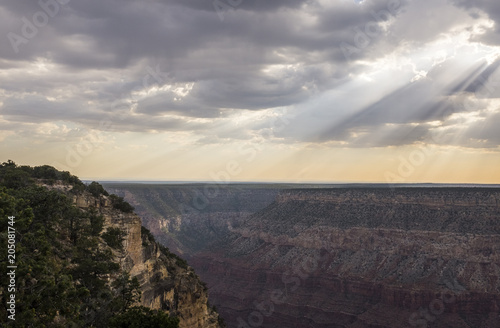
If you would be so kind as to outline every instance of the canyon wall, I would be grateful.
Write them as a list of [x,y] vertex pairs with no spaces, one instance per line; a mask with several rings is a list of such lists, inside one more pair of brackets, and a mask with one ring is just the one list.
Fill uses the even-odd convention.
[[[179,201],[158,193],[160,199],[171,204],[172,214],[148,220],[150,224],[160,226],[175,216],[175,225],[169,224],[168,232],[161,228],[154,231],[164,240],[173,240],[209,287],[211,303],[216,305],[230,327],[483,327],[500,327],[500,190],[489,188],[353,188],[315,189],[283,188],[253,188],[245,189],[246,201],[254,207],[238,207],[236,190],[221,192],[214,198],[206,198],[213,203],[211,208],[182,213],[178,209],[193,203],[195,192],[187,193],[186,199]],[[183,235],[211,236],[192,243]],[[133,202],[135,193],[128,190],[127,198]],[[139,214],[150,215],[144,207]],[[215,204],[225,204],[220,209]]]
[[[85,211],[94,210],[105,218],[103,231],[113,228],[118,228],[124,233],[123,246],[122,250],[113,249],[115,262],[119,263],[122,269],[130,273],[131,277],[137,277],[140,283],[142,293],[140,304],[152,309],[164,311],[179,318],[179,328],[217,328],[221,327],[218,314],[208,303],[208,296],[206,286],[192,268],[181,259],[156,242],[153,236],[142,226],[140,217],[134,213],[127,213],[114,208],[109,197],[104,195],[96,197],[85,191],[75,195],[68,193],[77,207]],[[43,185],[50,189],[56,189],[67,193],[71,187],[63,184]]]

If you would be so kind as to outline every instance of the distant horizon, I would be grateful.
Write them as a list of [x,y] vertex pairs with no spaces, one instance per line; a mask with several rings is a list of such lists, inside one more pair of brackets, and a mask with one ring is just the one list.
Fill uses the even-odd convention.
[[495,1],[405,1],[401,0],[345,1],[307,0],[225,1],[219,6],[209,1],[129,1],[118,2],[52,1],[48,8],[44,1],[3,1],[0,5],[0,30],[5,40],[0,53],[0,129],[0,159],[33,165],[50,165],[78,176],[96,180],[135,181],[232,181],[278,183],[435,183],[500,184],[500,8]]
[[305,185],[348,186],[369,185],[392,186],[398,187],[413,186],[455,186],[459,187],[464,186],[473,187],[477,186],[482,187],[489,187],[500,188],[500,184],[463,183],[436,183],[428,182],[424,183],[418,182],[393,183],[381,182],[323,182],[307,181],[301,182],[279,181],[230,181],[226,182],[222,181],[185,180],[128,180],[120,179],[116,180],[88,179],[80,179],[85,183],[89,183],[93,181],[96,181],[102,184],[124,184],[128,183],[133,184],[149,184],[162,185],[160,184],[177,185],[204,184],[225,185],[235,185],[239,184],[260,185],[258,184],[267,185],[271,184],[286,185]]

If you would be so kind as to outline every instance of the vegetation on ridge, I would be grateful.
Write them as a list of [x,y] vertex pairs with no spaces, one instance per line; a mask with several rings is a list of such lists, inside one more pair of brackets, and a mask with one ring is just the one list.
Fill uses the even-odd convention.
[[[64,193],[43,187],[38,184],[51,185],[62,182],[70,187],[70,193],[77,194],[87,191],[97,197],[108,194],[98,183],[92,183],[88,186],[68,172],[61,172],[50,166],[19,166],[11,161],[0,164],[0,244],[0,265],[3,272],[7,272],[7,246],[8,216],[15,216],[16,254],[16,321],[8,320],[5,305],[0,308],[0,321],[12,327],[178,327],[179,320],[164,313],[136,306],[141,294],[138,280],[129,276],[115,261],[112,248],[120,248],[123,235],[120,230],[108,229],[103,233],[104,218],[95,210],[84,211],[74,206],[71,199]],[[7,303],[9,278],[5,273],[0,278],[0,299],[3,305]],[[113,207],[127,211],[134,211],[132,206],[116,196],[111,199]]]

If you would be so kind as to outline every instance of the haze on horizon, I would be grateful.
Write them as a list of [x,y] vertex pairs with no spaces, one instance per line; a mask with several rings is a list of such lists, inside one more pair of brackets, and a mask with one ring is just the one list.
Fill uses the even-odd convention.
[[316,0],[162,0],[141,1],[133,0],[48,0],[34,1],[2,1],[0,11],[0,161],[14,160],[17,164],[52,165],[86,179],[128,180],[346,182],[500,183],[500,6],[498,0],[342,0],[338,1]]

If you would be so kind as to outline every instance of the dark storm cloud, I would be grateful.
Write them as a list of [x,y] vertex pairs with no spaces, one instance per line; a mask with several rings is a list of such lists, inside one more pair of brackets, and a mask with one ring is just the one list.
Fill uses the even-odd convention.
[[[66,70],[81,74],[90,69],[104,70],[111,68],[127,69],[129,65],[145,59],[151,62],[159,63],[175,82],[196,82],[193,92],[182,105],[170,103],[170,96],[166,93],[163,105],[160,96],[140,102],[139,112],[155,115],[162,112],[176,112],[190,116],[213,117],[223,108],[260,109],[290,105],[300,102],[311,96],[311,91],[324,89],[347,73],[346,68],[324,61],[331,51],[338,52],[337,45],[342,39],[333,37],[334,32],[325,30],[325,26],[320,26],[317,31],[295,28],[302,12],[295,12],[293,18],[286,13],[273,13],[282,7],[297,8],[302,2],[277,2],[272,5],[257,1],[255,12],[249,9],[250,4],[242,5],[243,14],[237,19],[228,19],[222,24],[218,19],[215,10],[209,11],[187,4],[174,6],[167,2],[159,3],[144,3],[108,0],[100,1],[71,2],[59,9],[59,14],[50,19],[49,25],[39,29],[39,34],[26,44],[20,44],[20,59],[28,59],[45,54],[56,63],[66,66]],[[6,5],[7,13],[28,17],[42,9],[32,3],[20,1]],[[299,64],[303,66],[296,71],[278,72],[278,76],[268,76],[260,70],[269,64]],[[348,19],[347,13],[340,10],[332,14],[331,20]],[[10,30],[15,31],[21,28],[15,20],[8,25]],[[122,97],[126,89],[118,90],[114,97]],[[349,16],[361,15],[351,8]],[[274,52],[280,49],[284,54],[278,57]],[[348,33],[338,30],[339,35],[348,37]],[[8,47],[4,47],[2,54],[13,50]],[[266,16],[259,17],[257,13],[267,11]],[[310,51],[319,51],[316,55],[310,56]],[[322,13],[322,19],[326,20],[328,14]],[[23,80],[22,85],[30,85]]]
[[[68,120],[70,121],[82,115],[89,116],[93,114],[86,112],[79,104],[77,108],[75,103],[64,103],[52,102],[41,96],[26,96],[22,98],[8,98],[4,100],[3,105],[0,109],[0,114],[14,121],[36,123],[48,122],[60,120]],[[72,110],[68,110],[68,108],[72,108]]]
[[265,0],[234,0],[228,1],[224,0],[216,1],[183,0],[182,0],[163,0],[162,3],[171,4],[188,7],[199,10],[214,11],[214,4],[221,6],[222,8],[226,8],[224,5],[228,8],[232,8],[251,11],[258,11],[256,12],[264,11],[268,12],[283,8],[298,8],[305,3],[312,2],[308,0],[277,0],[273,1]]
[[[223,70],[221,58],[244,65],[256,64],[261,66],[277,61],[276,57],[271,55],[276,49],[289,47],[307,51],[325,52],[310,58],[305,62],[323,62],[328,54],[338,53],[341,41],[352,42],[355,34],[352,28],[359,25],[362,29],[371,20],[375,20],[372,13],[383,9],[387,2],[378,0],[373,5],[360,7],[352,4],[323,10],[318,4],[308,11],[297,10],[305,1],[245,1],[239,6],[245,10],[228,13],[228,19],[221,24],[214,9],[206,11],[205,5],[191,5],[195,2],[178,2],[175,6],[168,2],[143,2],[108,0],[101,1],[91,0],[87,1],[72,1],[60,8],[59,14],[51,18],[48,25],[39,29],[39,34],[26,44],[19,45],[21,58],[46,55],[59,63],[78,68],[123,67],[134,61],[145,57],[163,61],[172,65],[175,60],[181,60],[193,55],[206,54],[205,63],[214,65],[214,70]],[[5,4],[3,14],[11,18],[3,23],[2,29],[20,33],[22,25],[21,17],[27,17],[30,21],[32,15],[41,9],[36,3],[28,1],[18,1]],[[240,58],[240,48],[263,54],[253,64],[251,58]],[[301,19],[309,15],[315,16],[319,23],[305,26]],[[1,56],[15,58],[10,47],[2,47]],[[296,9],[285,12],[277,10],[284,8]],[[74,47],[76,42],[81,42],[83,47]],[[210,2],[196,1],[201,4]]]
[[[358,5],[353,1],[275,0],[219,0],[227,5],[215,8],[213,1],[193,0],[134,1],[130,0],[42,1],[53,5],[53,15],[29,37],[23,34],[27,24],[33,24],[34,16],[45,11],[37,1],[19,0],[0,3],[0,69],[7,78],[0,80],[0,87],[5,93],[0,113],[5,119],[22,122],[68,121],[96,129],[103,120],[114,120],[114,130],[125,131],[177,130],[204,131],[218,124],[189,124],[191,118],[225,119],[236,110],[258,110],[301,105],[321,94],[350,81],[379,58],[398,49],[402,43],[425,43],[460,21],[462,12],[458,11],[432,24],[422,24],[422,17],[438,15],[447,2],[380,0],[365,1]],[[427,123],[459,110],[442,99],[446,92],[436,92],[433,76],[438,71],[428,73],[429,79],[404,86],[374,103],[332,123],[326,122],[321,111],[314,109],[302,115],[279,134],[290,140],[323,142],[333,140],[350,141],[354,144],[405,144],[422,138],[429,127]],[[455,6],[469,10],[474,6],[485,10],[492,19],[500,17],[497,6],[484,1],[472,2],[463,1]],[[44,58],[54,64],[43,73],[33,73],[35,67],[19,72],[20,67]],[[449,94],[472,91],[469,80],[459,77],[463,85],[448,86]],[[7,33],[14,33],[26,40],[12,47]],[[348,59],[342,44],[348,44],[354,52]],[[386,136],[370,140],[368,136],[376,133]],[[349,101],[345,99],[343,104],[335,104],[340,108],[349,107]]]
[[467,9],[470,16],[475,18],[479,18],[481,13],[486,15],[495,22],[495,26],[493,30],[489,30],[483,35],[476,38],[477,40],[485,42],[491,44],[496,45],[500,45],[500,2],[495,0],[454,0],[452,1],[456,6]]
[[189,130],[194,131],[208,129],[214,125],[210,123],[192,123],[181,117],[164,117],[160,118],[149,115],[130,115],[126,113],[100,111],[83,107],[80,102],[70,101],[64,102],[48,101],[46,98],[38,96],[27,96],[22,99],[10,98],[6,99],[3,105],[0,109],[0,115],[12,122],[17,124],[28,123],[43,123],[60,121],[77,122],[89,129],[93,129],[109,131],[131,131],[138,132],[161,131],[180,131]]
[[143,100],[138,101],[138,105],[136,111],[137,113],[146,114],[153,116],[170,113],[175,114],[179,114],[192,117],[211,118],[218,117],[222,114],[218,108],[210,107],[200,103],[191,97],[187,99],[175,100],[181,98],[174,92],[169,91],[150,97],[148,97]]

